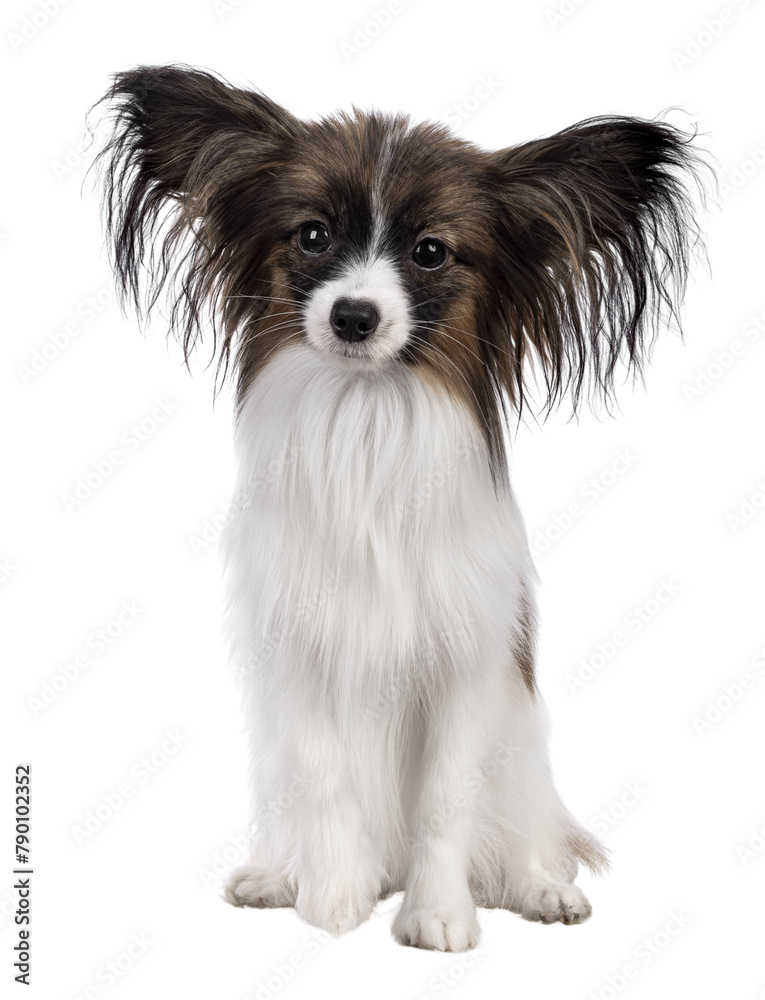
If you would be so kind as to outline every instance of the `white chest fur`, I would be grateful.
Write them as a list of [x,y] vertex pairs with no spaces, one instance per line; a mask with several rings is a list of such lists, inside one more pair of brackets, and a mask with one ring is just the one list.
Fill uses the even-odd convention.
[[229,601],[228,627],[238,669],[245,675],[284,661],[306,660],[330,677],[389,675],[397,670],[410,672],[415,660],[422,671],[450,659],[470,660],[487,653],[486,644],[507,634],[515,613],[520,583],[531,571],[523,524],[509,490],[494,490],[482,437],[472,417],[446,394],[399,364],[362,371],[320,356],[307,346],[283,349],[259,376],[242,408],[236,434],[239,480],[234,512],[224,540]]

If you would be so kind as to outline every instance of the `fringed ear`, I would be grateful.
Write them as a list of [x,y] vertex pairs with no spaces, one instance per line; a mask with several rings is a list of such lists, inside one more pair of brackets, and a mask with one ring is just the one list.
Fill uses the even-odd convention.
[[[97,159],[108,243],[122,300],[132,302],[141,317],[149,313],[166,284],[172,285],[171,330],[179,335],[187,361],[204,317],[210,319],[215,340],[218,309],[235,248],[237,229],[242,227],[241,215],[231,199],[231,192],[241,193],[243,183],[249,186],[250,203],[256,203],[259,172],[301,128],[299,122],[278,105],[256,92],[236,89],[208,73],[177,66],[159,66],[118,73],[105,97],[113,123],[112,135]],[[224,315],[224,338],[218,364],[227,366],[233,328],[236,324],[236,305]]]
[[575,411],[584,396],[611,403],[616,366],[623,361],[628,371],[640,375],[660,322],[677,320],[693,249],[700,244],[694,216],[693,186],[697,186],[704,201],[699,169],[705,164],[690,144],[693,138],[668,124],[625,117],[600,117],[587,120],[549,137],[488,155],[490,183],[496,205],[496,243],[499,249],[493,279],[503,305],[510,342],[502,355],[495,354],[496,377],[520,411],[524,400],[524,358],[530,353],[544,382],[547,413],[569,392]]

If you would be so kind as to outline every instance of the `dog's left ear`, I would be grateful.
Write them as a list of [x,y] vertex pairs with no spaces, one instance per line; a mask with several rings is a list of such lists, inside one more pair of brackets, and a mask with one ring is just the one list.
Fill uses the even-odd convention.
[[660,320],[676,318],[685,287],[691,251],[698,242],[689,179],[698,181],[700,160],[688,136],[668,124],[624,117],[592,118],[549,137],[486,155],[489,186],[496,204],[494,241],[497,249],[493,278],[506,308],[506,359],[497,361],[497,378],[519,407],[523,403],[524,354],[535,355],[545,383],[547,411],[569,390],[574,407],[588,391],[609,401],[617,362],[639,373]]

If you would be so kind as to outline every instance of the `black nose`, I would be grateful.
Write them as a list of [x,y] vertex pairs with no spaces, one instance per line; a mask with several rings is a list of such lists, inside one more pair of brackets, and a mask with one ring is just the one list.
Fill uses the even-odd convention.
[[362,341],[373,332],[379,322],[379,314],[374,304],[370,300],[342,298],[335,302],[330,313],[330,322],[335,333],[342,339],[351,343]]

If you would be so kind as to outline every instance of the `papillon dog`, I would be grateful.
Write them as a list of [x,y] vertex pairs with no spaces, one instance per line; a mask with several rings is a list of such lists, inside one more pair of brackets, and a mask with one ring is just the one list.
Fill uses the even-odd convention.
[[170,326],[189,357],[202,333],[211,336],[217,388],[232,373],[235,383],[238,484],[224,536],[227,636],[244,699],[254,786],[252,855],[227,878],[224,898],[238,907],[294,907],[305,921],[336,934],[367,920],[379,899],[404,890],[392,933],[401,944],[457,952],[477,945],[476,907],[500,907],[541,922],[581,923],[592,909],[574,880],[580,863],[597,873],[608,867],[607,852],[564,806],[553,783],[547,747],[548,722],[535,675],[535,575],[524,525],[508,477],[507,434],[526,406],[544,414],[562,401],[612,400],[616,370],[640,374],[659,326],[676,317],[698,235],[691,181],[699,175],[690,136],[665,122],[615,116],[590,118],[546,138],[487,152],[437,124],[413,124],[404,116],[356,111],[304,122],[256,90],[236,89],[208,72],[170,65],[118,73],[107,95],[113,130],[100,158],[105,224],[119,288],[143,317],[167,294]]

